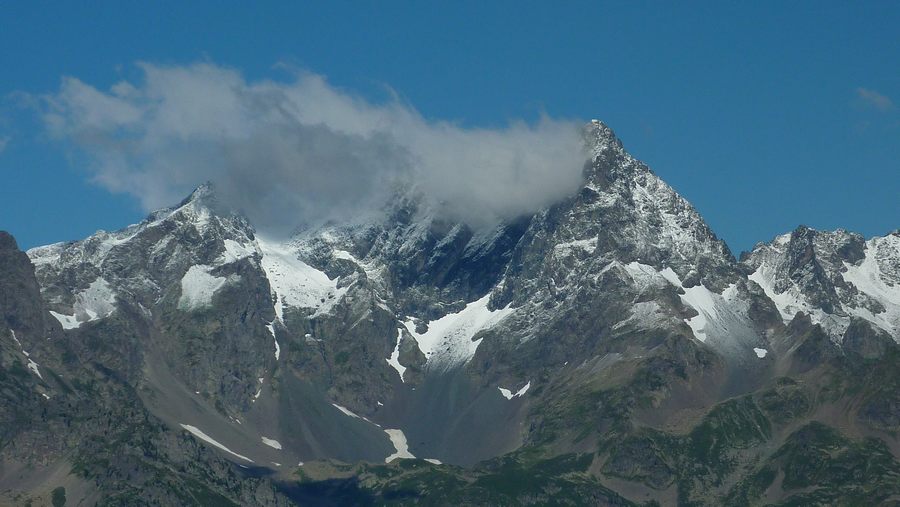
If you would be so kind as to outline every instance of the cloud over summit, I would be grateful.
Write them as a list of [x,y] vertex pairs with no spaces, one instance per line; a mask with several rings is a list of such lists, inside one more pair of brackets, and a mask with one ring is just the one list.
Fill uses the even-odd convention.
[[322,76],[298,72],[287,81],[248,81],[236,70],[205,63],[186,66],[164,66],[142,63],[140,82],[121,81],[105,92],[74,78],[65,78],[57,93],[44,97],[43,118],[50,133],[82,154],[95,182],[112,191],[133,194],[147,210],[173,204],[202,182],[213,181],[222,197],[233,207],[243,210],[258,227],[286,230],[304,222],[353,216],[382,205],[398,185],[411,185],[425,194],[449,218],[476,225],[532,212],[573,192],[581,185],[584,154],[580,132],[581,122],[542,118],[534,123],[514,122],[503,128],[465,128],[449,122],[426,120],[412,107],[397,100],[374,103],[331,86]]

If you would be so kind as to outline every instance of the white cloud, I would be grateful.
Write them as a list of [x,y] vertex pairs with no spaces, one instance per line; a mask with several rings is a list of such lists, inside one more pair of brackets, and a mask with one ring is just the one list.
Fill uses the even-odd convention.
[[888,97],[876,91],[866,88],[860,87],[856,89],[857,97],[866,105],[883,112],[891,110],[895,107],[893,101]]
[[503,128],[466,128],[449,122],[424,119],[415,109],[395,99],[377,104],[331,86],[321,75],[296,72],[289,81],[247,81],[238,71],[206,63],[186,66],[165,66],[141,63],[141,82],[120,82],[104,92],[75,78],[65,78],[58,93],[45,98],[44,121],[54,137],[72,143],[87,156],[95,181],[112,191],[134,194],[148,210],[173,204],[199,183],[212,180],[229,203],[245,211],[258,226],[294,227],[301,222],[361,213],[384,202],[398,185],[413,185],[438,204],[447,216],[475,225],[534,211],[576,190],[581,183],[584,158],[579,122],[544,118],[534,123],[514,122]]

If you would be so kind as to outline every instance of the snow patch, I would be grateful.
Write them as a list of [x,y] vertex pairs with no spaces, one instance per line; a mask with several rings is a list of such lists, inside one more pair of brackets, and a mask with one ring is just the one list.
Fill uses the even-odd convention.
[[114,291],[106,280],[102,277],[98,277],[87,288],[76,295],[73,307],[74,315],[66,315],[50,310],[51,315],[58,320],[65,330],[77,328],[83,323],[97,320],[107,317],[115,311],[116,296]]
[[427,462],[437,465],[441,465],[442,463],[441,461],[433,458],[425,458],[424,460]]
[[802,312],[810,317],[812,323],[821,325],[824,330],[832,337],[839,337],[843,335],[849,325],[849,318],[829,314],[809,303],[806,299],[793,285],[779,293],[775,291],[776,268],[764,262],[747,278],[759,285],[775,305],[785,323],[790,322],[798,312]]
[[416,457],[410,452],[409,452],[407,440],[402,430],[398,429],[385,429],[385,434],[386,432],[395,448],[395,452],[384,459],[386,464],[396,459],[413,459]]
[[[636,262],[623,265],[638,287],[658,287],[665,284],[670,284],[683,290],[684,294],[679,294],[681,302],[697,311],[697,315],[683,321],[691,328],[695,337],[703,343],[711,339],[729,349],[736,354],[740,353],[739,343],[758,343],[759,337],[748,315],[749,304],[741,295],[736,282],[728,287],[719,295],[701,284],[685,289],[680,278],[669,266],[658,271],[654,267]],[[655,308],[647,307],[639,311],[655,318]]]
[[67,315],[61,314],[51,310],[49,313],[60,322],[60,323],[64,329],[72,329],[80,327],[81,322],[78,321],[74,315]]
[[371,281],[381,284],[384,282],[384,268],[379,266],[374,262],[365,262],[358,259],[348,251],[336,249],[332,252],[333,258],[347,260],[352,262],[361,268],[365,273],[367,278]]
[[210,274],[211,266],[201,265],[195,265],[190,267],[181,280],[181,295],[178,302],[178,308],[182,310],[191,310],[210,306],[214,295],[219,290],[227,283],[231,281],[236,281],[237,276],[221,277],[217,277]]
[[656,328],[663,322],[670,320],[670,316],[661,311],[660,305],[654,301],[643,301],[632,304],[629,310],[630,314],[628,318],[617,323],[613,327],[613,329],[619,329],[629,325],[632,325],[639,329],[652,329]]
[[28,356],[28,354],[23,351],[26,356],[28,362],[27,367],[37,376],[42,380],[44,380],[40,372],[38,367],[39,365]]
[[275,334],[274,321],[266,326],[268,330],[272,336],[274,341],[275,353],[275,358],[277,362],[280,358],[280,347]]
[[255,394],[252,401],[251,402],[255,403],[256,400],[261,396],[262,390],[262,385],[264,382],[264,377],[259,377],[258,380],[260,386],[258,390]]
[[337,279],[331,280],[325,273],[314,268],[299,259],[296,252],[291,251],[287,245],[269,242],[257,237],[262,257],[261,263],[276,299],[275,308],[277,319],[283,323],[284,307],[309,308],[316,309],[316,314],[327,313],[335,302],[339,301],[347,288],[337,288]]
[[362,418],[348,409],[340,405],[333,403],[332,402],[332,406],[333,406],[346,415],[352,417],[362,419]]
[[367,418],[356,414],[351,411],[345,407],[334,403],[332,403],[332,407],[333,406],[346,415],[355,418],[365,421],[378,427],[382,427],[379,424],[375,423]]
[[510,400],[516,397],[520,397],[524,395],[528,391],[530,387],[530,380],[526,385],[516,392],[514,394],[511,390],[500,387],[498,389],[503,397]]
[[268,446],[278,450],[282,450],[282,446],[277,440],[268,438],[266,437],[261,437],[261,439],[262,443]]
[[245,258],[250,257],[258,253],[258,251],[253,244],[242,244],[230,239],[225,239],[224,242],[225,250],[216,261],[216,263],[221,265],[233,263]]
[[[861,305],[848,309],[852,314],[870,321],[884,330],[895,335],[900,334],[900,281],[890,284],[886,281],[892,279],[882,268],[879,258],[886,264],[890,264],[892,256],[899,270],[900,264],[896,261],[896,256],[900,255],[900,237],[894,236],[887,236],[867,241],[865,259],[857,266],[844,262],[846,270],[842,275],[845,281],[851,283],[861,292],[870,298],[878,302],[884,307],[885,311],[877,314],[873,313]],[[880,256],[879,252],[886,252]]]
[[417,342],[420,349],[426,357],[426,366],[430,368],[448,369],[467,362],[476,352],[481,340],[472,340],[479,332],[492,328],[507,316],[515,311],[509,307],[492,311],[488,309],[490,292],[480,299],[470,303],[460,312],[446,315],[429,323],[427,332],[419,334],[415,331],[416,327],[412,319],[407,320],[404,325]]
[[396,344],[394,349],[392,352],[390,357],[386,359],[387,363],[395,369],[398,373],[400,377],[402,382],[406,382],[403,377],[406,369],[399,361],[399,347],[401,342],[402,336],[402,329],[398,329],[398,334]]
[[685,320],[698,340],[705,342],[707,338],[707,328],[713,320],[718,320],[716,294],[711,291],[701,284],[684,290],[685,294],[681,296],[682,301],[688,304],[698,312],[697,316]]
[[759,348],[753,348],[753,350],[757,357],[761,359],[766,357],[767,353],[768,353],[767,349]]
[[210,437],[197,427],[190,425],[180,424],[181,427],[200,439],[238,458],[252,463],[254,461],[244,456],[236,453],[217,441]]

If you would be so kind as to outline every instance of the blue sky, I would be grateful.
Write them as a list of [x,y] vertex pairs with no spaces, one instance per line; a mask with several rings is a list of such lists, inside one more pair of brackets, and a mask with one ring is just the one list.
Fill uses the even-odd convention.
[[139,198],[92,183],[81,156],[49,135],[29,101],[58,92],[65,75],[104,90],[122,80],[140,80],[139,61],[171,66],[207,62],[239,70],[248,80],[284,79],[284,67],[305,69],[326,76],[331,86],[382,101],[388,87],[428,119],[453,121],[467,127],[500,127],[519,119],[535,122],[543,112],[554,118],[605,120],[628,148],[694,204],[736,253],[802,224],[824,229],[843,227],[871,236],[900,228],[900,2],[669,2],[329,2],[289,5],[241,2],[156,3],[152,10],[136,2],[94,2],[89,10],[75,3],[7,2],[0,9],[0,228],[11,231],[24,247],[84,237],[97,229],[117,229],[145,216]]

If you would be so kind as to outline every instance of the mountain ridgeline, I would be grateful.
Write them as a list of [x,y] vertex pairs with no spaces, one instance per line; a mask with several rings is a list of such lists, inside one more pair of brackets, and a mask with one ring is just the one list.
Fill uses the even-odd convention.
[[770,505],[900,505],[900,232],[867,240],[856,233],[799,228],[736,258],[687,201],[630,154],[605,124],[594,121],[583,130],[589,154],[580,191],[532,215],[478,229],[448,220],[415,188],[401,188],[379,212],[348,222],[307,226],[286,239],[267,237],[217,199],[214,186],[202,185],[183,202],[122,230],[20,252],[11,236],[0,236],[0,505]]

